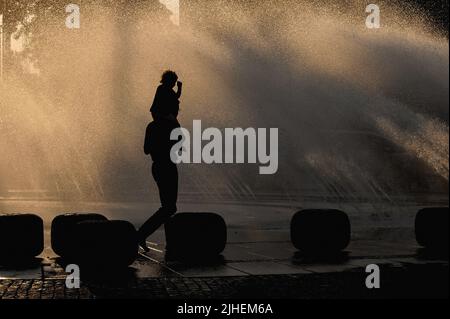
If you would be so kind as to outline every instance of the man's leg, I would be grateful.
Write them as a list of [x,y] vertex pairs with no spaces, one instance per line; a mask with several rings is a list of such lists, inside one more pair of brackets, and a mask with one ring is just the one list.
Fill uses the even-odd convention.
[[145,222],[139,230],[139,236],[141,240],[145,241],[147,237],[148,237],[152,234],[162,225],[169,220],[169,219],[172,215],[176,213],[176,210],[169,210],[162,208],[161,208]]
[[161,164],[153,163],[152,172],[158,187],[162,206],[156,213],[145,222],[139,230],[139,238],[141,247],[146,249],[146,243],[145,245],[146,238],[152,234],[161,226],[169,220],[172,215],[176,213],[177,209],[176,205],[178,192],[178,174],[176,165],[172,164]]

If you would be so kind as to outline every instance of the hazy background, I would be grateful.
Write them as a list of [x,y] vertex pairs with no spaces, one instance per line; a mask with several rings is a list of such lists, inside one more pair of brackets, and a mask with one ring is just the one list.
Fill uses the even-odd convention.
[[189,129],[194,119],[201,119],[204,126],[227,127],[277,127],[280,131],[280,165],[277,175],[260,176],[257,165],[184,165],[180,167],[181,200],[195,202],[274,200],[299,202],[303,200],[376,201],[396,202],[406,198],[423,202],[439,199],[448,202],[449,150],[449,58],[448,35],[444,30],[449,18],[440,12],[449,2],[439,2],[440,7],[423,10],[416,3],[401,1],[378,2],[381,8],[382,29],[369,31],[365,25],[367,1],[343,1],[338,5],[332,1],[181,1],[180,27],[171,21],[172,13],[158,1],[85,1],[81,2],[81,30],[65,29],[64,1],[28,2],[6,12],[6,31],[21,39],[24,51],[6,54],[7,68],[4,82],[0,87],[0,199],[30,199],[78,202],[157,201],[157,192],[150,174],[150,164],[142,149],[145,127],[151,119],[149,110],[161,72],[167,68],[176,69],[185,85],[181,107],[180,122]]

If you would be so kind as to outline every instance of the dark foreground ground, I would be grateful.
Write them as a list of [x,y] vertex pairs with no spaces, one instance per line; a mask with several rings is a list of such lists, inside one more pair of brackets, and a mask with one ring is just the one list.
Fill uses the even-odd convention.
[[[449,275],[448,256],[424,251],[415,241],[413,227],[415,214],[422,205],[408,204],[391,207],[361,204],[350,204],[340,208],[348,212],[353,224],[352,243],[342,255],[326,258],[320,258],[301,255],[291,244],[289,238],[289,222],[294,212],[302,207],[274,205],[214,205],[198,207],[183,205],[183,211],[214,211],[223,213],[228,225],[228,245],[221,257],[213,261],[176,261],[166,257],[163,231],[156,233],[151,239],[149,253],[140,255],[137,261],[126,270],[117,271],[81,268],[81,289],[67,289],[65,283],[67,275],[62,262],[57,259],[49,246],[49,224],[53,217],[62,211],[76,211],[74,207],[53,204],[21,203],[8,207],[8,211],[34,211],[43,216],[46,223],[46,249],[39,258],[23,267],[11,266],[0,266],[0,299],[88,299],[119,298],[172,299],[277,299],[282,298],[299,299],[386,298],[448,298]],[[83,207],[81,211],[96,211],[105,212],[109,218],[114,219],[136,216],[135,226],[139,224],[152,208],[122,205],[106,206],[93,205],[88,207]],[[366,267],[374,263],[380,267],[381,288],[373,290],[366,288]],[[314,207],[312,202],[307,207]]]
[[[197,263],[165,260],[157,248],[148,255],[140,255],[139,259],[128,269],[120,271],[81,270],[82,285],[80,289],[67,289],[65,282],[66,274],[57,259],[48,259],[36,260],[36,264],[28,269],[2,270],[3,277],[0,281],[0,299],[101,299],[105,298],[172,299],[272,299],[287,298],[291,299],[394,298],[448,298],[449,274],[448,257],[437,257],[420,250],[409,255],[404,253],[407,249],[388,245],[380,246],[368,241],[364,241],[353,245],[347,254],[330,259],[315,259],[294,253],[289,256],[289,243],[268,243],[260,246],[249,243],[230,245],[221,260]],[[381,288],[373,290],[366,288],[366,265],[377,264],[381,271]],[[379,256],[364,257],[364,250],[368,253],[379,251]]]
[[65,288],[65,281],[61,279],[33,280],[2,280],[0,284],[0,294],[3,299],[96,299],[109,298],[168,299],[259,299],[263,298],[276,299],[282,298],[293,299],[330,299],[355,298],[359,299],[386,298],[448,298],[448,265],[436,265],[421,267],[408,267],[401,270],[385,266],[382,270],[385,277],[380,290],[368,290],[364,285],[365,276],[361,272],[355,271],[336,273],[301,275],[277,275],[242,277],[186,278],[159,278],[143,279],[127,285],[108,285],[84,284],[81,289],[74,290]]
[[380,290],[370,290],[365,287],[365,275],[360,268],[342,272],[281,275],[266,275],[242,277],[176,278],[152,278],[142,279],[126,283],[84,283],[80,289],[66,289],[65,279],[41,279],[1,280],[0,285],[0,295],[2,299],[100,299],[104,298],[173,299],[277,299],[281,298],[296,299],[331,299],[354,298],[360,299],[385,298],[448,298],[448,264],[438,264],[431,265],[404,265],[400,267],[389,265],[381,267],[383,277]]

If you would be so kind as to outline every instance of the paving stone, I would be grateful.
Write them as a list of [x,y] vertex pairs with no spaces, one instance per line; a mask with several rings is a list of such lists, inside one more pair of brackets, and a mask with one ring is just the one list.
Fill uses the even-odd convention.
[[354,266],[363,267],[367,267],[368,265],[375,264],[380,266],[385,265],[389,265],[389,266],[402,268],[403,267],[402,263],[399,262],[393,259],[382,259],[384,258],[377,259],[372,258],[368,259],[352,259],[348,262]]
[[201,266],[203,265],[196,266],[192,266],[181,263],[168,263],[168,265],[171,269],[185,277],[225,277],[246,276],[247,274],[233,268],[229,267],[226,265],[221,265]]
[[438,264],[442,264],[449,263],[443,260],[422,260],[417,258],[411,257],[408,258],[392,258],[393,261],[401,263],[419,265],[423,265]]
[[243,272],[247,274],[254,275],[271,275],[280,274],[278,275],[285,274],[305,274],[310,272],[301,267],[297,267],[285,264],[273,262],[242,262],[238,263],[227,263],[228,266]]
[[223,253],[222,254],[227,262],[232,262],[255,261],[264,261],[271,260],[271,258],[266,256],[263,256],[259,254],[250,253],[246,247],[242,247],[241,245],[237,244],[228,244]]
[[245,243],[238,246],[245,249],[249,254],[256,256],[260,258],[264,258],[272,260],[287,259],[291,259],[295,255],[297,251],[290,242],[277,242],[263,243],[260,242],[256,243]]
[[359,266],[356,266],[350,263],[344,263],[342,264],[328,264],[330,265],[324,264],[320,264],[304,266],[305,269],[314,273],[339,273],[356,269]]

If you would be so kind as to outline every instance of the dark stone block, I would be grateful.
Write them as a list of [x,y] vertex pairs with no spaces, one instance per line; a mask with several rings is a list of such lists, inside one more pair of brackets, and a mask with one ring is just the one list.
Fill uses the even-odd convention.
[[23,260],[29,260],[43,252],[44,244],[44,239],[43,220],[38,216],[31,214],[12,214],[8,215],[0,215],[0,260],[9,262]]
[[85,221],[77,224],[74,231],[74,237],[77,243],[77,250],[75,256],[75,261],[84,267],[91,269],[96,268],[114,269],[126,267],[132,264],[136,259],[138,255],[138,238],[136,229],[132,224],[126,221]]
[[76,245],[76,241],[74,241],[74,229],[77,224],[84,221],[97,220],[105,221],[107,218],[99,214],[87,213],[83,214],[79,213],[74,213],[72,214],[66,214],[55,217],[52,222],[51,229],[51,243],[53,251],[60,256],[65,258],[69,258],[73,257],[77,249]]
[[165,224],[166,241],[168,254],[173,258],[177,257],[184,258],[199,258],[203,259],[216,256],[222,253],[225,248],[227,241],[227,227],[223,218],[219,215],[211,213],[180,213],[172,217],[170,221]]
[[351,226],[350,221],[346,213],[338,210],[318,209],[311,209],[298,212],[293,217],[291,223],[291,239],[294,246],[299,250],[306,254],[317,255],[325,255],[335,253],[343,250],[349,245],[351,238]]
[[436,251],[448,251],[449,247],[449,207],[439,207],[437,208],[426,208],[419,211],[416,217],[415,224],[415,231],[417,242],[422,246],[428,249]]

